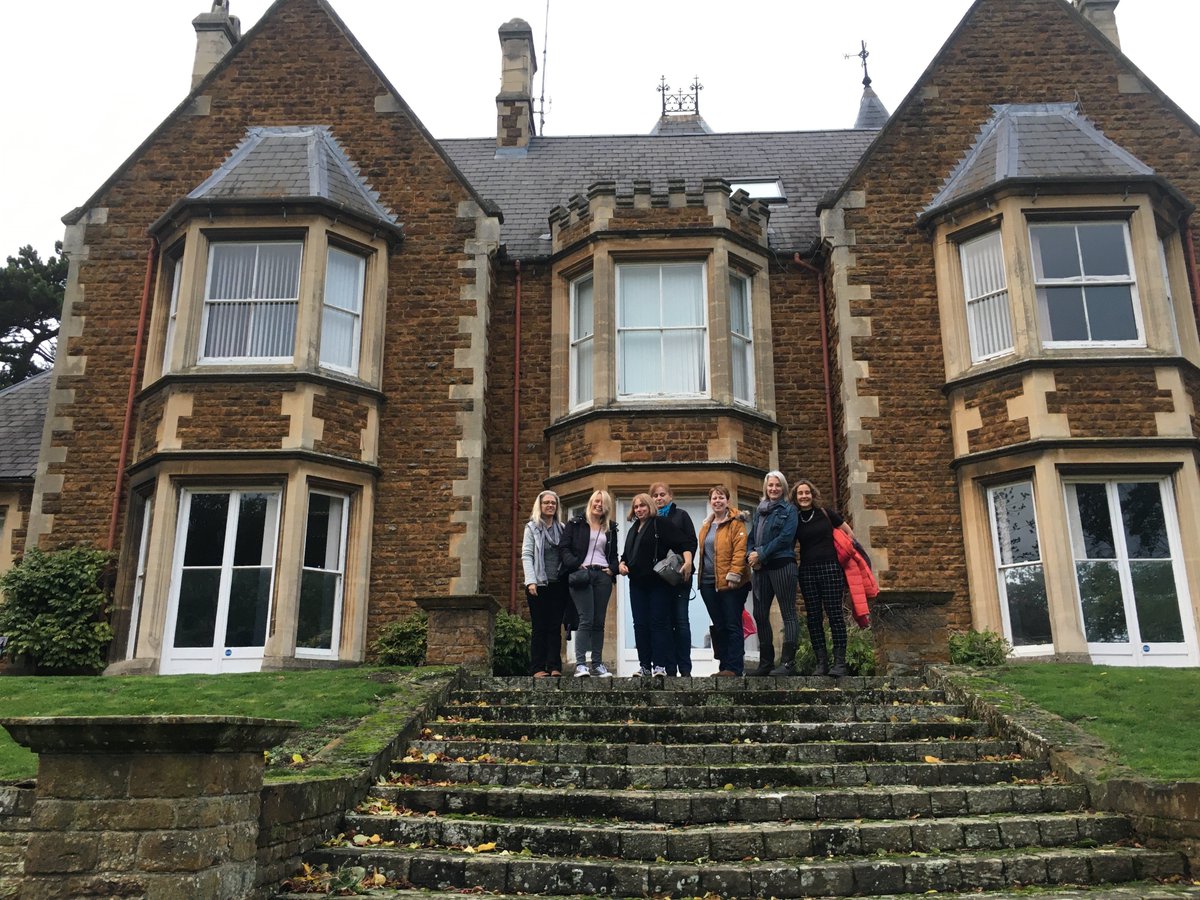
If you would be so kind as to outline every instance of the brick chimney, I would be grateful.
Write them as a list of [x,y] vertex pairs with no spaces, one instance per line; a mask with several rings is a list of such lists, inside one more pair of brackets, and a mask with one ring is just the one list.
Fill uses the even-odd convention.
[[532,32],[528,22],[515,18],[499,27],[499,38],[502,49],[502,76],[500,93],[496,96],[497,112],[497,151],[525,151],[536,132],[532,99],[533,77],[537,70]]
[[193,89],[213,69],[241,37],[240,22],[238,18],[229,14],[229,0],[213,0],[211,12],[199,14],[192,22],[198,38],[191,83]]
[[1075,8],[1090,22],[1095,26],[1120,49],[1120,41],[1115,16],[1115,9],[1120,0],[1073,0]]

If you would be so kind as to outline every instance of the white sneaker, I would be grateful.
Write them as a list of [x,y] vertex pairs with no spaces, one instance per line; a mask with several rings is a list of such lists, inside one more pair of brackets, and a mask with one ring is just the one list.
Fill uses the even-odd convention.
[[591,675],[591,672],[586,664],[578,664],[573,677],[587,677]]
[[592,674],[598,677],[605,678],[609,678],[613,677],[612,675],[602,663],[598,663],[592,666]]
[[652,673],[651,673],[653,677],[665,677],[667,673],[664,667],[657,666],[653,668]]
[[651,677],[652,672],[650,668],[646,667],[641,667],[631,675],[634,677]]

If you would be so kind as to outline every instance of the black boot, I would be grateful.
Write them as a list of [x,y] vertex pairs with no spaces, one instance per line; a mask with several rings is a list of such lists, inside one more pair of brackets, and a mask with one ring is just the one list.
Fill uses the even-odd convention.
[[758,667],[752,671],[745,673],[750,677],[760,677],[770,675],[775,665],[773,648],[768,647],[766,648],[760,648],[760,663]]
[[845,654],[845,650],[834,650],[834,662],[833,666],[829,668],[829,675],[838,678],[849,675],[849,671],[846,663]]
[[828,655],[827,650],[822,647],[815,651],[816,662],[812,674],[815,676],[826,676],[830,674]]
[[782,653],[780,665],[771,670],[770,674],[773,676],[793,676],[797,674],[795,663],[795,658],[797,645],[793,644],[784,643]]

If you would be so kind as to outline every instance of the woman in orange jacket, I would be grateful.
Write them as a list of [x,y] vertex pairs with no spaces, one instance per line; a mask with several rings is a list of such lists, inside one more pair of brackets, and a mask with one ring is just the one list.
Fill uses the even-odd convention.
[[742,612],[749,587],[749,568],[746,559],[747,532],[741,515],[729,508],[729,491],[723,484],[710,489],[709,502],[713,512],[702,524],[697,539],[698,544],[696,570],[699,574],[700,591],[713,625],[714,654],[719,661],[721,676],[744,675],[744,637],[742,627]]

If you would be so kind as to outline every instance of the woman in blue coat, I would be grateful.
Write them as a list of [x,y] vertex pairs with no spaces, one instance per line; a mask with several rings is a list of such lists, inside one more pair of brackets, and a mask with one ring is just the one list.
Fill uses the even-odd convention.
[[[747,559],[752,571],[752,581],[754,590],[753,613],[759,638],[760,664],[750,675],[794,675],[799,632],[799,620],[796,609],[797,567],[794,547],[798,522],[796,509],[788,499],[788,484],[783,474],[775,469],[764,477],[762,498],[754,514],[748,539]],[[783,622],[783,640],[780,664],[775,666],[773,636],[770,615],[771,601],[777,597]]]

